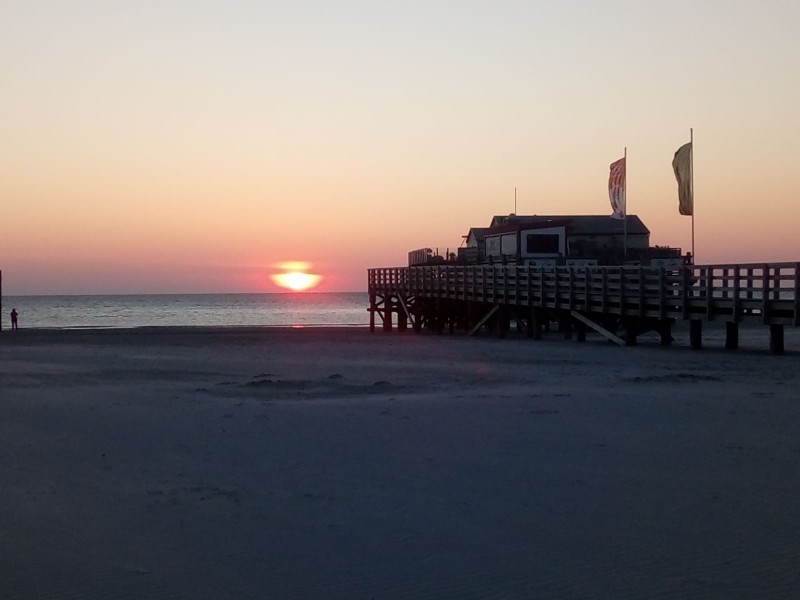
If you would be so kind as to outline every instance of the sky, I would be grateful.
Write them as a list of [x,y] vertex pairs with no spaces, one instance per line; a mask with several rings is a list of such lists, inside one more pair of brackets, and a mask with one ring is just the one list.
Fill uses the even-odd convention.
[[493,215],[513,213],[522,214],[611,214],[607,190],[609,164],[627,152],[627,203],[651,230],[651,243],[691,249],[691,218],[680,215],[671,161],[675,150],[694,134],[696,262],[701,263],[800,261],[800,35],[800,4],[794,0],[709,0],[415,1],[125,0],[0,0],[0,212],[0,259],[4,294],[194,293],[279,291],[273,277],[287,261],[307,263],[307,273],[319,275],[317,291],[365,291],[368,267],[404,266],[409,250],[425,247],[454,250],[471,227],[488,225]]

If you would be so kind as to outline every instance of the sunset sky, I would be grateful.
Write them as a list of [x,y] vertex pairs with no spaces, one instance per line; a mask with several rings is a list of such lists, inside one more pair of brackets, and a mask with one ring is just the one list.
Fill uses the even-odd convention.
[[790,0],[436,1],[141,0],[0,1],[0,133],[0,259],[4,294],[241,292],[278,291],[273,277],[288,260],[309,263],[308,273],[320,275],[319,291],[364,291],[367,267],[403,265],[409,250],[424,246],[455,249],[471,226],[487,226],[493,215],[513,212],[516,186],[518,214],[611,214],[606,185],[609,165],[628,149],[628,209],[651,229],[651,243],[689,248],[691,218],[680,216],[671,159],[694,127],[697,260],[702,263],[800,260],[800,35],[800,3]]

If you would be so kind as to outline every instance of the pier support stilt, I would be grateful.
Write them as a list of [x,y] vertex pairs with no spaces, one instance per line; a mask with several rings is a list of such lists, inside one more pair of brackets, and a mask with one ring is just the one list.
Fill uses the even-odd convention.
[[576,336],[577,342],[585,342],[587,334],[587,327],[585,323],[579,321],[575,323]]
[[532,306],[528,306],[528,313],[526,321],[526,328],[525,333],[527,338],[533,338],[534,334],[534,316],[535,308]]
[[690,319],[690,347],[695,350],[699,350],[702,349],[702,321],[698,319]]
[[672,321],[668,319],[661,319],[658,324],[658,328],[657,330],[660,336],[660,345],[665,346],[671,345],[673,341],[672,330]]
[[412,328],[415,333],[421,332],[424,318],[422,313],[415,311],[414,316],[412,323]]
[[633,346],[637,345],[638,323],[633,319],[627,319],[624,324],[625,332],[625,346]]
[[392,310],[393,310],[391,298],[388,296],[384,298],[383,325],[383,332],[391,332],[393,327],[392,320]]
[[375,314],[377,310],[377,305],[376,298],[375,294],[370,294],[369,301],[370,305],[368,311],[369,309],[369,328],[370,332],[375,332]]
[[397,316],[397,332],[405,332],[407,329],[407,316],[405,310],[401,310],[402,307],[398,307]]
[[530,307],[529,318],[530,327],[532,330],[532,335],[534,340],[542,340],[543,316],[541,309]]
[[738,349],[739,333],[738,323],[732,322],[726,322],[726,333],[725,350],[734,350]]
[[510,328],[510,320],[507,307],[501,306],[496,315],[496,334],[498,338],[505,338]]
[[573,329],[573,324],[572,320],[568,317],[559,317],[558,326],[559,332],[563,334],[564,339],[572,339]]
[[780,324],[772,324],[770,327],[770,350],[772,354],[780,355],[784,354],[784,326]]

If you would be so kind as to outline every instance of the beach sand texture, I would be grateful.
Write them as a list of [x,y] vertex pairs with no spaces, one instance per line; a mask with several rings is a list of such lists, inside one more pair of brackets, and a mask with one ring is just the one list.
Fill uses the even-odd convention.
[[[78,598],[150,599],[373,598],[670,598],[800,598],[800,355],[770,356],[764,341],[731,354],[718,349],[662,348],[647,338],[637,348],[620,348],[594,338],[582,345],[551,335],[542,340],[374,333],[361,329],[162,329],[19,332],[0,333],[0,599],[11,600]],[[797,345],[787,330],[787,350]]]

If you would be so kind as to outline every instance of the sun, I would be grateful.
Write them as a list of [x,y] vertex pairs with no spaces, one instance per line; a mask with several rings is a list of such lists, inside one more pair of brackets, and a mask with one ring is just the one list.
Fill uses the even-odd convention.
[[293,291],[304,291],[313,288],[319,283],[321,276],[302,272],[295,271],[287,273],[277,274],[272,277],[275,283],[282,287],[287,288]]
[[297,292],[309,290],[317,286],[322,279],[321,275],[305,272],[312,267],[310,263],[296,262],[288,262],[275,265],[285,272],[273,274],[271,277],[275,284],[281,287]]

